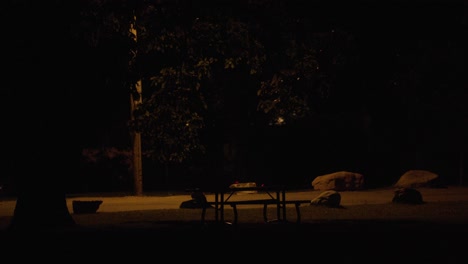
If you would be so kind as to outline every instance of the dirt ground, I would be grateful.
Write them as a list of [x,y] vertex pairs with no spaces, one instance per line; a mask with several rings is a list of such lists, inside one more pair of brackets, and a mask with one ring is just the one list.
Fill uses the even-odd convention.
[[[95,200],[99,200],[103,201],[97,212],[117,212],[147,210],[170,209],[178,209],[181,203],[191,199],[191,193],[178,193],[174,194],[162,193],[150,195],[138,196],[70,196],[67,199],[67,204],[71,213],[73,213],[72,202],[76,200],[90,201]],[[384,188],[353,191],[345,191],[339,192],[341,196],[341,205],[345,206],[369,204],[384,204],[391,203],[395,189],[390,187]],[[445,188],[416,188],[421,194],[425,202],[435,202],[468,201],[468,187],[464,186],[449,186]],[[311,190],[295,190],[286,193],[286,199],[292,199],[311,200],[319,195],[322,191],[310,189]],[[0,216],[12,216],[14,211],[16,200],[12,199],[0,200]],[[259,199],[266,198],[266,194],[262,193],[241,193],[230,199]],[[206,196],[209,201],[214,201],[214,195],[206,192]]]
[[[74,196],[67,199],[69,209],[79,226],[70,229],[44,230],[21,233],[10,232],[0,228],[0,235],[2,258],[13,252],[17,260],[34,256],[35,261],[43,260],[78,261],[120,261],[124,260],[141,261],[180,261],[235,262],[256,261],[293,262],[306,260],[357,263],[372,261],[383,263],[407,262],[424,263],[466,263],[468,254],[466,254],[468,231],[468,187],[450,186],[446,188],[418,188],[426,204],[413,206],[399,206],[391,203],[394,193],[394,188],[340,192],[342,208],[321,208],[310,206],[301,208],[303,223],[263,223],[257,208],[247,209],[239,212],[239,226],[210,222],[200,224],[200,210],[180,209],[180,203],[192,198],[189,193],[169,195],[165,194],[138,197],[130,196],[115,197],[85,196]],[[73,200],[103,200],[97,214],[74,215],[71,204]],[[15,200],[0,200],[0,221],[5,225],[13,213]],[[322,192],[313,190],[287,192],[286,199],[313,199]],[[265,194],[238,194],[234,199],[259,198]],[[294,208],[290,208],[291,220],[295,220]],[[208,201],[213,199],[212,194],[207,194]],[[251,215],[252,219],[242,218],[246,215]]]
[[[190,193],[185,194],[150,196],[136,197],[138,196],[113,197],[76,197],[68,199],[69,209],[73,200],[102,200],[103,202],[99,209],[99,212],[107,212],[164,209],[177,209],[183,201],[191,199]],[[378,189],[372,189],[357,191],[345,191],[339,192],[341,196],[341,205],[346,206],[352,205],[373,204],[383,204],[390,203],[394,195],[395,188],[382,188]],[[468,201],[468,187],[452,186],[445,188],[417,188],[420,192],[425,202]],[[291,191],[286,193],[286,199],[290,199],[311,200],[323,192],[311,189],[309,190]],[[232,199],[259,199],[266,198],[266,194],[246,193],[236,194]],[[214,201],[214,195],[206,192],[206,196],[209,201]]]

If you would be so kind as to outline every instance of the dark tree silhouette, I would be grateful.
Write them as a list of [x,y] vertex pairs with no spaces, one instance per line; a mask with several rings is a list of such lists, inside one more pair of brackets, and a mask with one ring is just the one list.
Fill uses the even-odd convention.
[[75,172],[80,152],[74,126],[77,116],[76,103],[73,99],[74,82],[78,76],[75,75],[77,66],[72,42],[69,37],[70,19],[76,18],[68,1],[39,2],[35,1],[10,1],[5,10],[11,27],[7,32],[8,39],[6,43],[9,48],[7,53],[9,85],[5,92],[8,109],[2,115],[6,116],[7,126],[5,139],[8,152],[8,173],[12,174],[15,182],[17,201],[10,228],[17,230],[65,226],[73,226],[75,223],[67,208],[64,184],[70,175]]

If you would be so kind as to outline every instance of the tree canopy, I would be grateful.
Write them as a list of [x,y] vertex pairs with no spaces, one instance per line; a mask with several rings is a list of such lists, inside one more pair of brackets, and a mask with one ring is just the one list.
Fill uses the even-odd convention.
[[[419,62],[424,60],[437,61],[435,44],[442,48],[448,44],[454,53],[462,47],[457,31],[462,29],[462,15],[448,16],[457,13],[457,2],[443,4],[436,1],[422,5],[413,2],[403,3],[386,2],[379,4],[362,1],[337,5],[331,3],[302,1],[182,1],[88,1],[87,12],[82,22],[88,29],[77,32],[88,32],[85,39],[109,53],[110,66],[108,72],[114,86],[131,92],[137,79],[143,81],[143,104],[133,113],[135,118],[130,127],[143,133],[146,154],[156,161],[174,163],[182,162],[204,153],[209,143],[228,141],[250,128],[293,126],[298,122],[309,123],[322,119],[335,119],[336,127],[344,127],[345,116],[354,115],[359,119],[371,120],[368,129],[357,126],[358,131],[376,141],[375,134],[384,134],[387,139],[371,144],[373,148],[383,148],[389,151],[404,149],[416,129],[404,132],[396,129],[405,123],[407,109],[419,109],[423,106],[433,108],[434,103],[427,100],[431,90],[439,94],[442,90],[434,86],[435,82],[428,81],[426,90],[421,80],[428,80],[428,68]],[[432,75],[440,85],[446,85],[444,69]],[[415,93],[429,103],[422,104],[409,100]],[[334,141],[330,147],[345,144],[352,135]],[[135,24],[138,33],[137,42],[129,32],[129,27]],[[449,62],[456,73],[461,64],[450,57]],[[431,33],[431,29],[447,37],[446,42]],[[412,52],[418,46],[426,46],[427,52]],[[453,87],[460,78],[452,74]],[[405,140],[397,140],[394,135],[401,135]],[[338,133],[329,128],[328,134]],[[437,13],[440,19],[433,19]]]
[[[206,131],[230,123],[250,123],[270,125],[284,125],[309,115],[313,104],[320,97],[328,93],[327,73],[321,70],[317,58],[317,44],[329,44],[332,34],[338,36],[338,32],[320,32],[319,36],[316,30],[306,30],[313,26],[312,21],[296,12],[287,12],[298,7],[284,2],[264,1],[226,1],[221,4],[208,1],[140,1],[136,6],[123,1],[91,1],[94,5],[86,7],[85,25],[90,29],[85,37],[93,46],[105,40],[117,42],[113,46],[122,46],[120,66],[136,55],[136,60],[128,68],[122,67],[121,76],[126,76],[123,80],[132,90],[137,79],[143,80],[143,103],[134,113],[136,118],[131,127],[143,133],[145,140],[145,152],[157,160],[165,162],[180,162],[190,157],[193,152],[203,152],[205,148],[203,135],[211,134]],[[137,39],[134,44],[129,33],[132,15],[136,18]],[[338,53],[332,56],[342,56]]]

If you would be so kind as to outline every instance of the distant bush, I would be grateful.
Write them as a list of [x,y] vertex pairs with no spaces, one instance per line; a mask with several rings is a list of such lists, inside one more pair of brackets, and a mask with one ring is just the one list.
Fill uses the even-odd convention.
[[124,191],[133,189],[132,170],[133,163],[132,160],[132,152],[129,150],[111,147],[111,148],[92,149],[92,148],[82,150],[82,166],[80,175],[73,187],[75,192],[116,191]]

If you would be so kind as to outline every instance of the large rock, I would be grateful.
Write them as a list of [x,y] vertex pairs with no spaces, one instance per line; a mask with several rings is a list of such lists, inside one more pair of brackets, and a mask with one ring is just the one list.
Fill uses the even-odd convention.
[[72,200],[72,205],[74,214],[87,214],[96,213],[100,206],[103,202],[102,200],[94,200],[88,201],[74,200],[73,202]]
[[411,188],[397,188],[394,193],[394,196],[392,200],[393,203],[412,204],[424,204],[423,200],[422,195],[418,190]]
[[311,200],[310,206],[311,205],[320,205],[330,207],[340,207],[341,197],[340,193],[336,191],[324,191],[315,198]]
[[190,200],[184,201],[180,204],[179,208],[187,208],[191,209],[202,208],[210,208],[214,207],[208,204],[207,205],[207,200],[205,195],[203,192],[199,191],[194,191],[191,195],[192,199]]
[[424,170],[410,170],[405,172],[394,185],[394,187],[399,188],[407,188],[428,187],[437,187],[440,183],[439,176],[432,172]]
[[353,172],[344,171],[336,172],[324,175],[318,176],[312,181],[312,187],[316,190],[332,190],[339,191],[354,190],[358,190],[363,189],[364,185],[364,179],[362,174]]

